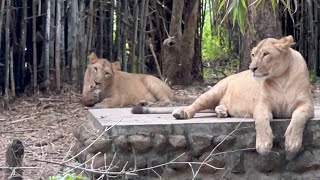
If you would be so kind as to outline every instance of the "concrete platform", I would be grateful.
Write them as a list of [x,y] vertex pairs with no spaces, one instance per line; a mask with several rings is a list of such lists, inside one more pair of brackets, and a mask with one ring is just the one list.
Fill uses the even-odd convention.
[[[79,152],[94,139],[103,130],[107,127],[112,127],[107,131],[94,148],[90,148],[85,151],[81,162],[85,162],[97,152],[101,152],[112,158],[115,154],[119,159],[119,163],[128,164],[132,169],[136,157],[142,162],[141,167],[151,167],[171,161],[182,153],[186,154],[180,161],[191,161],[195,162],[202,161],[216,147],[215,154],[210,157],[214,159],[211,165],[217,167],[224,166],[225,170],[217,170],[210,168],[204,169],[199,176],[200,179],[210,179],[217,180],[224,175],[226,179],[237,179],[241,180],[254,179],[260,180],[265,179],[320,179],[320,106],[315,107],[315,117],[306,124],[303,139],[303,144],[298,154],[292,157],[285,152],[285,142],[284,135],[288,125],[290,123],[289,119],[274,119],[271,123],[274,138],[272,152],[267,156],[260,156],[254,149],[256,136],[254,125],[254,120],[250,118],[217,118],[214,113],[198,113],[194,118],[186,120],[177,120],[170,114],[132,114],[130,108],[90,109],[88,116],[88,124],[79,129],[78,141]],[[182,164],[170,165],[158,169],[157,173],[168,179],[187,179],[192,176],[189,165],[179,166]],[[145,171],[136,179],[149,180],[156,177],[153,171]],[[175,109],[179,107],[161,107],[161,109]],[[98,130],[90,131],[91,125]]]
[[[199,124],[215,123],[238,122],[253,122],[253,118],[217,118],[215,113],[197,113],[194,118],[185,120],[177,120],[170,114],[132,114],[131,111],[132,108],[110,108],[108,109],[93,109],[89,110],[88,118],[94,121],[102,126],[111,126],[116,124],[116,126],[131,125],[155,125],[178,124],[192,124],[196,123]],[[320,120],[320,106],[315,106],[315,117],[311,120]],[[150,107],[150,109],[157,109],[174,110],[180,107]],[[288,120],[290,119],[275,119],[272,121],[279,121]]]

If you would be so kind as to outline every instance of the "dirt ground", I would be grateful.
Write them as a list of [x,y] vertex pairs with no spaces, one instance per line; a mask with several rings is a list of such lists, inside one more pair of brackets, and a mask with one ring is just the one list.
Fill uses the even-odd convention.
[[[37,169],[25,169],[23,174],[25,180],[46,179],[51,175],[55,175],[60,171],[65,171],[60,166],[36,161],[36,159],[44,159],[50,161],[55,161],[60,162],[66,158],[71,158],[66,154],[73,145],[75,141],[75,137],[73,135],[74,128],[79,124],[85,122],[88,109],[87,107],[83,107],[79,102],[80,98],[80,94],[73,91],[69,88],[65,88],[60,95],[54,94],[47,95],[39,94],[28,97],[23,97],[16,100],[11,106],[11,111],[6,111],[0,114],[0,167],[1,167],[5,167],[5,152],[7,144],[14,139],[19,139],[24,143],[25,149],[24,167],[37,167]],[[206,86],[192,86],[179,91],[182,87],[177,86],[173,88],[176,95],[191,95],[195,96],[201,94],[210,88]],[[316,83],[312,90],[314,93],[316,101],[319,102],[320,96],[320,83]],[[2,172],[0,168],[0,178]]]

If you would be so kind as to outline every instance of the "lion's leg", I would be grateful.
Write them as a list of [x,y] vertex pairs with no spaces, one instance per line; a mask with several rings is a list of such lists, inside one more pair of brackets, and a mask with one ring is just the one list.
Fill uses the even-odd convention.
[[225,82],[221,82],[220,80],[221,83],[219,83],[208,91],[195,100],[191,105],[184,108],[177,109],[173,111],[172,115],[177,119],[185,119],[192,118],[195,114],[196,113],[202,110],[215,108],[219,103],[224,94],[226,89],[226,85]]
[[272,130],[270,125],[270,121],[273,119],[272,114],[270,109],[268,105],[267,104],[259,103],[255,108],[253,117],[255,121],[256,137],[256,148],[257,152],[263,155],[265,155],[269,153],[270,152],[273,145],[273,137]]
[[292,115],[292,119],[285,133],[285,143],[286,151],[292,152],[293,153],[297,152],[300,148],[302,144],[303,133],[305,126],[306,122],[314,116],[314,107],[311,103],[307,103],[302,105],[301,105],[294,111]]
[[113,108],[118,107],[120,106],[114,98],[107,98],[103,100],[99,103],[96,103],[94,106],[94,108],[98,108],[96,109],[103,108]]

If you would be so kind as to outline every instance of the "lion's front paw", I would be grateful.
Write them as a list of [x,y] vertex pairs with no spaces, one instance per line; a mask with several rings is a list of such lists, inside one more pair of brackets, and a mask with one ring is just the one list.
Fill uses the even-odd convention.
[[188,115],[188,113],[183,109],[185,108],[178,108],[180,109],[175,109],[172,113],[173,116],[177,119],[187,119],[191,117]]
[[217,117],[219,118],[223,118],[228,117],[227,108],[223,105],[218,105],[220,106],[216,106],[215,111],[217,113]]
[[262,155],[266,155],[270,152],[273,145],[273,137],[271,127],[267,127],[267,128],[261,130],[257,130],[256,141],[256,149],[258,153]]
[[95,109],[107,108],[104,104],[100,103],[96,103],[93,107]]
[[303,128],[296,127],[292,126],[289,125],[286,131],[285,136],[285,145],[286,151],[293,153],[294,153],[298,152],[302,144],[303,132]]

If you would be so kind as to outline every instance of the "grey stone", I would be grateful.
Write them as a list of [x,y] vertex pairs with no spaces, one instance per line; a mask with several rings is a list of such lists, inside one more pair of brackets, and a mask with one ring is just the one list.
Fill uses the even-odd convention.
[[199,156],[209,148],[207,147],[210,147],[212,139],[213,136],[205,134],[195,133],[197,134],[193,134],[189,135],[189,140],[191,147],[193,151],[193,155],[195,156]]
[[133,149],[134,147],[135,153],[139,154],[148,152],[152,146],[150,137],[145,135],[140,135],[136,134],[138,135],[133,135],[128,137],[128,141],[131,145]]
[[154,137],[154,149],[155,151],[160,153],[165,151],[166,149],[167,142],[167,138],[164,135],[160,134],[156,134]]
[[101,137],[102,138],[96,139],[87,139],[84,144],[86,148],[87,147],[88,147],[87,151],[95,154],[99,152],[104,153],[108,153],[111,149],[112,144],[112,140]]
[[258,154],[254,161],[254,166],[257,171],[264,173],[269,173],[274,171],[275,170],[279,170],[281,167],[282,162],[286,161],[285,160],[283,156],[271,152],[267,155],[263,156]]
[[[225,162],[221,160],[215,158],[211,156],[212,157],[210,157],[206,160],[208,164],[214,167],[207,166],[209,165],[203,165],[202,166],[200,170],[200,172],[205,173],[213,174],[217,172],[219,170],[214,168],[213,167],[220,168],[223,168],[225,166]],[[208,156],[210,153],[211,152],[206,152],[202,154],[199,159],[200,162],[204,162],[204,161]]]
[[147,162],[144,156],[136,156],[135,162],[137,170],[138,169],[146,168],[147,166]]
[[302,173],[320,166],[320,150],[314,150],[311,152],[307,150],[305,151],[304,151],[302,155],[293,159],[287,165],[287,170],[291,171],[296,172]]
[[223,141],[217,148],[218,150],[222,152],[227,150],[231,148],[235,141],[235,137],[231,136],[224,135],[220,135],[218,136],[213,139],[213,143],[214,145],[218,145],[221,141]]
[[126,136],[122,135],[118,137],[114,140],[114,144],[117,151],[123,152],[127,152],[131,150],[131,148],[130,147],[127,139]]
[[[176,160],[173,162],[191,162],[192,160],[192,156],[189,154],[183,154],[181,157],[181,153],[180,155],[176,155],[175,157],[171,158]],[[186,163],[171,163],[173,164],[168,165],[173,169],[179,171],[183,171],[191,167]]]
[[148,163],[148,168],[152,168],[152,170],[148,170],[148,175],[152,177],[158,177],[159,174],[160,176],[165,172],[165,168],[164,166],[156,167],[154,167],[165,163],[166,163],[166,159],[165,159],[161,157],[154,157],[150,159]]
[[169,142],[173,149],[175,150],[184,149],[187,145],[187,144],[185,136],[181,135],[173,135],[169,136]]

